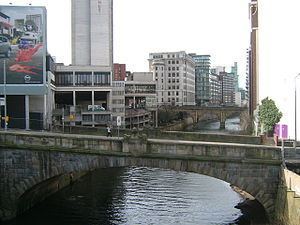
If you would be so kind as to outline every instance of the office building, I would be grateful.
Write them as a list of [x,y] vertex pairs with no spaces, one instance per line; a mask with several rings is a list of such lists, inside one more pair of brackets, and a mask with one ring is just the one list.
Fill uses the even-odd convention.
[[235,91],[234,82],[235,80],[234,75],[233,73],[221,72],[220,71],[221,89],[221,104],[224,105],[231,106],[235,105]]
[[233,74],[234,78],[234,82],[235,92],[238,92],[239,88],[239,79],[238,70],[238,66],[237,61],[236,63],[235,61],[233,66],[231,66],[231,73]]
[[113,14],[113,7],[112,0],[72,0],[72,65],[66,66],[58,64],[56,68],[56,90],[55,99],[57,108],[56,111],[61,111],[61,116],[55,118],[63,118],[62,113],[64,113],[64,122],[74,125],[99,126],[105,126],[108,124],[116,125],[117,116],[122,116],[123,126],[125,113],[124,104],[125,100],[123,95],[125,90],[123,66],[119,65],[116,75],[118,79],[113,79],[113,28],[112,24]]
[[72,0],[72,7],[71,11],[72,17],[72,65],[83,66],[92,65],[106,67],[112,67],[113,61],[113,0]]
[[126,66],[127,65],[123,64],[114,63],[113,78],[114,81],[125,81],[126,73]]
[[142,128],[146,126],[150,126],[155,127],[157,126],[157,106],[156,87],[156,83],[153,79],[153,72],[134,72],[128,76],[128,80],[125,83],[125,100],[126,110],[125,121],[126,127],[131,129],[135,127],[138,128]]
[[222,102],[221,84],[221,80],[219,75],[214,73],[211,73],[210,76],[210,103],[209,105],[213,106],[217,106],[221,104]]
[[[1,128],[12,128],[42,130],[50,127],[52,119],[53,97],[54,93],[53,78],[53,60],[50,55],[47,55],[46,10],[44,7],[27,6],[0,6],[0,35],[1,45],[0,72],[0,108]],[[15,40],[19,40],[18,45]],[[30,41],[27,40],[30,35]]]
[[174,105],[178,106],[189,105],[195,105],[195,63],[193,58],[184,51],[178,52],[170,52],[154,53],[150,53],[149,62],[149,68],[151,72],[153,72],[154,76],[157,86],[157,91],[158,105]]
[[188,55],[192,56],[195,62],[195,97],[196,105],[202,106],[206,106],[209,104],[210,98],[210,63],[210,55],[202,55],[190,54]]

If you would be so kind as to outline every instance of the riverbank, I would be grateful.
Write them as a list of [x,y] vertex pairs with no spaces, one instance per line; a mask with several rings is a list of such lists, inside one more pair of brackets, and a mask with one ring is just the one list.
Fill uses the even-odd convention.
[[246,192],[237,187],[231,185],[232,190],[233,190],[239,194],[244,200],[239,203],[235,206],[235,208],[240,209],[243,215],[242,215],[238,218],[235,220],[235,224],[240,225],[268,225],[268,221],[266,213],[264,207],[252,196]]

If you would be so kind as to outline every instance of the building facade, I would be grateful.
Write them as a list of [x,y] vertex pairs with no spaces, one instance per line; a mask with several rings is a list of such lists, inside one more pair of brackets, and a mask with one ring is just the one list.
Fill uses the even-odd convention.
[[250,16],[251,26],[250,42],[249,57],[249,114],[253,116],[254,110],[256,110],[259,103],[259,59],[258,55],[259,49],[258,50],[259,40],[259,20],[258,22],[259,15],[258,0],[251,0],[251,2],[249,5]]
[[129,74],[125,83],[125,99],[126,111],[125,120],[126,128],[142,128],[146,126],[157,126],[157,108],[156,87],[156,83],[153,78],[153,72],[134,72]]
[[239,79],[238,70],[238,66],[237,61],[236,63],[235,61],[233,66],[231,66],[231,73],[233,74],[234,78],[234,84],[235,92],[238,92],[239,90]]
[[189,105],[195,105],[195,63],[192,57],[183,51],[179,52],[170,52],[154,53],[150,53],[149,62],[149,68],[151,72],[153,72],[154,76],[157,86],[157,102],[159,106],[164,105],[174,105],[178,106]]
[[221,104],[224,105],[231,106],[235,105],[235,85],[234,80],[235,82],[234,74],[225,72],[221,72],[220,74],[221,86],[221,99],[222,97]]
[[114,63],[113,78],[114,81],[125,81],[126,75],[126,64],[122,64]]
[[124,105],[125,101],[124,97],[125,85],[121,78],[124,74],[122,72],[122,66],[118,65],[117,80],[113,79],[113,27],[112,23],[113,15],[113,0],[72,0],[72,66],[56,65],[56,92],[55,96],[56,106],[56,111],[61,114],[56,114],[56,118],[63,118],[63,120],[71,125],[96,126],[106,126],[107,124],[116,125],[117,116],[121,116],[124,125],[125,110]]
[[91,65],[108,67],[112,67],[113,63],[113,0],[72,0],[72,7],[71,11],[72,17],[72,65]]
[[215,106],[217,106],[221,104],[222,102],[221,83],[220,76],[217,74],[211,73],[210,76],[210,105]]
[[195,62],[195,97],[196,105],[202,106],[206,106],[209,104],[211,95],[210,90],[210,66],[211,64],[210,59],[211,55],[202,55],[190,54],[193,58]]

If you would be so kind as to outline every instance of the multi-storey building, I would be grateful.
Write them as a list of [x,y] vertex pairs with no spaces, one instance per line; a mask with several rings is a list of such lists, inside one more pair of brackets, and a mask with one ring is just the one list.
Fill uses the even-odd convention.
[[72,0],[72,12],[71,10],[72,18],[72,65],[91,66],[91,65],[107,67],[112,67],[113,63],[113,0]]
[[192,56],[195,62],[195,101],[197,105],[202,106],[208,105],[210,100],[210,94],[211,96],[210,89],[210,55],[197,55],[193,53],[188,55]]
[[221,83],[220,76],[217,74],[211,73],[210,76],[210,105],[220,105],[222,101],[221,90]]
[[235,104],[235,100],[234,81],[234,74],[225,72],[220,72],[221,88],[221,95],[222,101],[221,99],[221,104],[226,105],[233,105]]
[[64,112],[64,122],[70,122],[71,125],[80,125],[103,126],[113,122],[114,126],[117,116],[122,116],[123,126],[125,116],[124,101],[124,96],[125,84],[119,79],[113,82],[113,27],[112,23],[113,15],[113,9],[112,0],[72,0],[72,65],[68,66],[61,65],[57,65],[56,70],[56,90],[55,99],[58,111]]
[[[0,58],[0,124],[2,128],[36,129],[40,130],[49,128],[52,121],[52,114],[54,89],[53,82],[53,59],[47,54],[46,9],[43,7],[27,6],[0,6],[0,17],[1,49],[3,54]],[[32,43],[24,42],[25,36],[30,33],[33,39]],[[30,25],[21,22],[31,19]],[[20,40],[20,44],[15,44],[15,40]]]
[[151,72],[153,72],[156,81],[157,87],[157,91],[158,105],[175,105],[179,106],[188,105],[195,105],[195,63],[192,57],[188,55],[184,50],[179,52],[170,52],[154,53],[150,53],[149,62],[149,67]]
[[237,61],[236,63],[235,61],[233,66],[231,66],[231,72],[234,76],[234,84],[235,92],[238,92],[239,90],[239,79],[238,70],[238,66]]
[[114,63],[114,71],[113,80],[116,81],[125,81],[126,73],[126,64],[120,64]]
[[157,108],[156,87],[156,83],[153,79],[153,72],[135,72],[130,74],[125,84],[125,90],[126,112],[125,118],[126,128],[132,129],[133,127],[140,128],[148,125],[151,126],[157,126]]

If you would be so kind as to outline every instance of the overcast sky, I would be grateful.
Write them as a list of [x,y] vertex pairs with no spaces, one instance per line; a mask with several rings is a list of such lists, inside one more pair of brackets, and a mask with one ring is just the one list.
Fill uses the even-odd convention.
[[[249,45],[249,35],[250,27],[249,23],[248,6],[249,0],[114,0],[114,62],[127,64],[127,69],[131,71],[148,71],[148,56],[150,52],[171,51],[179,51],[184,50],[189,53],[211,54],[212,65],[222,65],[229,68],[235,60],[239,63],[240,87],[245,85],[245,74],[246,50]],[[260,99],[269,96],[275,100],[284,116],[281,122],[289,124],[289,134],[294,137],[294,119],[295,115],[294,98],[294,89],[295,85],[294,78],[300,71],[300,31],[299,27],[300,15],[300,0],[260,0]],[[11,2],[15,5],[22,5],[32,3],[32,5],[43,5],[47,7],[48,15],[48,51],[60,62],[71,64],[71,25],[70,0],[0,0],[1,5]],[[300,140],[300,107],[298,108],[298,132]],[[300,77],[298,87],[300,93]],[[298,106],[300,106],[300,95],[299,96]]]

